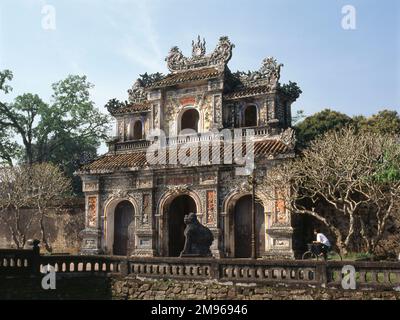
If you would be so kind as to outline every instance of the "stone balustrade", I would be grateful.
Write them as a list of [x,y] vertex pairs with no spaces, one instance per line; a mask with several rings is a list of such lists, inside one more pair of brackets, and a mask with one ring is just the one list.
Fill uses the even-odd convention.
[[87,256],[81,255],[77,256],[69,255],[51,255],[49,256],[41,256],[39,262],[39,269],[41,272],[45,266],[49,265],[54,267],[55,271],[61,273],[93,272],[116,273],[121,273],[121,258],[117,257],[105,256]]
[[151,143],[150,141],[144,140],[138,140],[136,141],[128,141],[115,143],[115,145],[110,145],[110,151],[124,151],[136,149],[145,149],[149,147]]
[[11,274],[26,273],[30,273],[34,271],[33,260],[34,262],[34,251],[32,250],[3,249],[0,249],[0,274]]
[[355,267],[356,273],[356,284],[358,288],[379,288],[396,287],[400,289],[400,262],[376,262],[362,261],[354,262],[350,261],[346,262],[340,262],[332,261],[327,264],[326,272],[327,274],[327,282],[333,286],[340,287],[343,279],[342,269],[344,265],[350,265]]
[[335,287],[340,288],[343,279],[342,268],[346,265],[354,265],[356,272],[356,282],[358,288],[378,288],[389,289],[400,288],[400,263],[396,262],[334,261],[327,262],[322,261],[292,260],[267,260],[233,259],[187,258],[147,257],[130,258],[111,256],[59,255],[39,255],[32,250],[8,250],[0,250],[0,275],[13,275],[21,273],[39,273],[47,265],[54,267],[56,272],[68,274],[87,273],[131,275],[146,278],[204,281],[213,280],[223,283],[241,283],[299,285],[322,287]]
[[[224,136],[221,132],[217,133],[210,132],[198,133],[187,135],[166,137],[166,146],[174,146],[182,144],[191,143],[203,143],[209,141],[209,142],[217,140],[224,141]],[[152,142],[148,140],[118,141],[118,138],[113,138],[109,143],[109,147],[110,151],[123,151],[140,149],[144,149],[150,146]],[[237,128],[237,132],[233,129],[228,129],[231,133],[231,139],[234,139],[234,137],[245,137],[250,133],[246,130],[251,130],[252,134],[256,137],[271,137],[277,134],[276,130],[272,129],[268,127],[251,127],[247,128]]]

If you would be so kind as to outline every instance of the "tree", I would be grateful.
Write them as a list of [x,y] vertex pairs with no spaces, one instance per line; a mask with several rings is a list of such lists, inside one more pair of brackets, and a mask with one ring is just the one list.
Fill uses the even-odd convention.
[[57,209],[61,202],[59,200],[63,198],[70,190],[70,183],[59,168],[52,164],[46,163],[17,166],[4,168],[0,170],[0,221],[6,225],[10,231],[12,238],[17,248],[23,248],[29,235],[33,235],[36,230],[40,230],[42,241],[45,245],[46,250],[51,251],[52,249],[46,231],[44,220],[48,214],[50,209]]
[[[11,130],[7,128],[7,123],[4,119],[4,115],[0,112],[0,164],[12,165],[14,158],[18,156],[18,145],[12,141],[12,134]],[[13,76],[12,72],[9,70],[5,70],[0,73],[0,91],[6,94],[13,90],[6,82],[12,80]],[[0,107],[2,105],[6,105],[6,103],[0,103]]]
[[[11,104],[0,102],[0,133],[0,156],[3,161],[9,163],[14,159],[30,164],[38,162],[50,162],[60,165],[67,175],[72,177],[77,165],[77,161],[83,152],[90,152],[94,157],[101,142],[106,139],[110,121],[108,116],[101,113],[90,99],[90,90],[93,86],[84,76],[70,75],[65,79],[52,85],[53,92],[51,104],[44,103],[39,96],[30,93],[19,96]],[[6,70],[0,73],[0,89],[6,93],[12,89],[5,82],[12,79],[12,73]],[[16,140],[10,139],[12,133],[20,138]],[[19,141],[22,142],[19,148],[14,148]]]
[[13,159],[21,157],[21,149],[20,147],[13,139],[11,130],[7,129],[4,129],[0,131],[0,167],[4,165],[5,166],[12,166],[13,164]]
[[[384,234],[386,224],[389,218],[396,213],[396,207],[400,201],[400,190],[398,178],[379,180],[394,169],[399,167],[398,138],[390,135],[383,135],[372,132],[358,132],[354,129],[345,128],[338,131],[331,131],[311,142],[309,147],[304,150],[302,156],[277,167],[267,174],[265,191],[267,197],[276,200],[284,201],[288,209],[294,214],[304,214],[312,216],[322,223],[335,235],[338,247],[343,254],[347,252],[355,235],[361,233],[365,240],[370,246],[368,251],[372,251]],[[368,222],[370,226],[369,230],[357,227],[364,222]],[[275,190],[285,190],[289,187],[291,192],[283,193]],[[370,220],[366,220],[369,214]]]
[[289,100],[293,102],[297,100],[301,94],[302,92],[302,91],[296,82],[289,81],[289,83],[287,84],[283,84],[280,89],[289,99]]
[[33,212],[22,211],[29,205],[31,197],[30,190],[29,166],[24,166],[22,167],[8,167],[0,169],[0,219],[1,223],[7,226],[10,232],[12,238],[17,248],[23,248],[27,240],[28,232],[30,231],[34,218]]
[[370,131],[383,134],[400,134],[400,115],[395,110],[383,110],[370,117],[359,115],[352,117],[352,118],[344,114],[328,109],[327,109],[305,118],[303,121],[299,122],[302,117],[295,118],[295,127],[298,143],[298,147],[302,149],[308,146],[310,142],[319,136],[330,130],[338,130],[344,127],[351,125],[358,130],[366,131]]
[[368,253],[374,252],[384,236],[388,223],[391,218],[398,221],[400,217],[400,137],[377,134],[377,139],[370,141],[370,153],[373,154],[376,161],[375,165],[370,169],[370,173],[364,181],[364,187],[359,191],[371,200],[367,204],[366,210],[361,211],[360,217],[361,235],[365,242]]
[[23,144],[24,156],[25,161],[29,164],[33,164],[35,156],[33,152],[35,135],[35,122],[41,113],[42,114],[48,106],[36,95],[27,93],[17,97],[13,103],[8,105],[0,103],[0,110],[3,119],[2,124],[6,129],[14,131],[21,139]]
[[362,117],[358,117],[358,125],[361,130],[368,131],[372,131],[377,133],[386,134],[393,134],[400,135],[400,116],[397,111],[385,109],[372,116],[368,118]]
[[353,123],[353,120],[348,116],[342,113],[337,112],[329,109],[324,110],[306,118],[301,122],[295,125],[296,135],[299,148],[304,148],[308,146],[311,141],[329,131],[333,129],[337,130],[349,125]]
[[48,163],[42,163],[31,166],[30,172],[31,176],[31,183],[32,195],[30,203],[31,207],[36,209],[36,215],[38,219],[38,224],[40,228],[41,240],[48,252],[52,252],[52,247],[48,238],[44,221],[49,214],[49,209],[58,209],[61,205],[60,200],[70,192],[70,181],[65,176],[59,168],[52,164]]

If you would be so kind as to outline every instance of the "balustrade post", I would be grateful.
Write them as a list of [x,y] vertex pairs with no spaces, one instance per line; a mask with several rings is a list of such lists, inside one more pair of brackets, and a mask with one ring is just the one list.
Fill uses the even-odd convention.
[[316,266],[316,280],[318,281],[320,286],[325,288],[327,285],[327,267],[326,263],[321,263]]
[[210,275],[211,279],[219,280],[220,278],[220,267],[219,262],[215,261],[212,261],[210,265]]
[[120,272],[122,276],[126,276],[130,273],[129,266],[129,261],[127,260],[122,260],[120,263]]

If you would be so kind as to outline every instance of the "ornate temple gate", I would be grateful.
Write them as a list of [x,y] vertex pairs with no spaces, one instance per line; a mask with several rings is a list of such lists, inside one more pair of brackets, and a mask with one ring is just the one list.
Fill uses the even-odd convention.
[[118,204],[115,210],[114,217],[114,230],[113,253],[115,255],[121,255],[125,256],[129,254],[131,248],[134,247],[134,234],[129,232],[130,228],[133,223],[134,219],[134,209],[132,204],[128,201],[123,201]]
[[[86,203],[86,215],[85,228],[82,232],[82,254],[115,253],[126,253],[135,257],[146,256],[178,256],[183,246],[183,216],[191,211],[198,213],[200,222],[209,228],[215,237],[211,249],[214,258],[229,257],[249,257],[251,245],[251,197],[242,198],[253,193],[247,177],[238,174],[237,169],[244,169],[242,160],[246,161],[247,170],[252,157],[245,156],[244,151],[248,151],[245,141],[254,140],[254,156],[256,185],[261,182],[270,169],[282,162],[295,157],[295,136],[291,124],[290,106],[298,97],[301,90],[293,85],[293,91],[279,90],[281,64],[271,57],[264,59],[258,71],[235,74],[228,72],[227,65],[231,58],[234,46],[226,36],[220,38],[214,51],[206,55],[205,41],[192,42],[192,56],[186,58],[175,45],[167,56],[168,75],[157,77],[146,84],[139,78],[129,90],[128,103],[107,103],[106,107],[116,121],[115,139],[109,142],[109,152],[81,167],[76,173],[82,177]],[[282,203],[270,200],[256,187],[257,198],[262,200],[262,205],[257,205],[258,256],[264,258],[282,258],[293,259],[291,215]],[[124,233],[127,229],[128,217],[113,217],[117,204],[127,199],[134,207],[134,223],[129,232],[133,239],[125,246]],[[160,129],[165,130],[165,159],[159,151],[161,145],[149,137]],[[180,157],[178,150],[185,151],[189,144],[199,150],[199,154],[186,153],[186,157]],[[243,138],[232,151],[230,145],[231,137]],[[184,136],[179,136],[181,129],[192,129],[192,134],[187,130]],[[150,148],[156,152],[148,158]],[[239,146],[245,146],[240,154]],[[252,133],[243,130],[253,129]]]

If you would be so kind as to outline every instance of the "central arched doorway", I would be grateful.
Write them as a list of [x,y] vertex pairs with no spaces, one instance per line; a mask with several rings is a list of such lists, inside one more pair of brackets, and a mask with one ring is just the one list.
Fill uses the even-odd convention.
[[247,127],[253,127],[257,126],[258,123],[257,118],[257,107],[254,105],[250,105],[248,106],[247,106],[244,112],[244,126]]
[[[250,195],[245,195],[237,200],[233,210],[234,236],[234,256],[237,258],[250,258],[252,251],[252,196]],[[255,204],[256,228],[256,233],[257,239],[256,243],[257,253],[257,257],[259,257],[265,252],[265,223],[263,206],[257,202]]]
[[127,256],[131,250],[134,246],[134,238],[130,231],[134,220],[134,208],[132,204],[128,201],[122,201],[116,206],[114,216],[114,229],[113,250],[113,254],[116,255]]
[[143,135],[142,122],[139,120],[138,120],[134,123],[133,138],[135,140],[139,140],[143,139]]
[[181,123],[180,127],[181,131],[186,129],[190,129],[196,131],[194,132],[198,132],[199,126],[199,119],[200,117],[199,112],[195,109],[189,109],[185,111],[184,112],[181,117]]
[[186,226],[184,222],[184,216],[192,212],[196,213],[197,211],[196,204],[192,197],[188,195],[181,195],[173,199],[169,206],[168,211],[167,219],[168,231],[168,256],[173,257],[178,257],[182,251],[184,246],[185,241],[184,232]]

